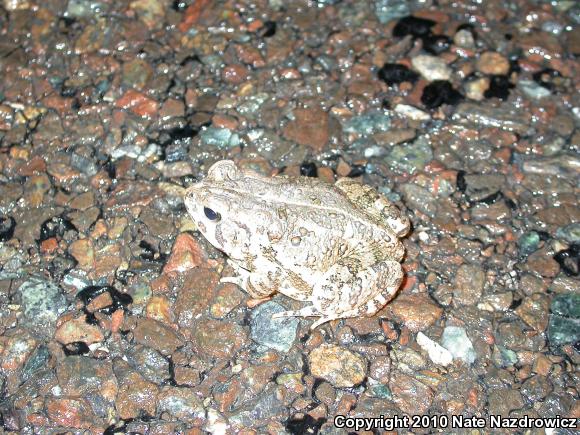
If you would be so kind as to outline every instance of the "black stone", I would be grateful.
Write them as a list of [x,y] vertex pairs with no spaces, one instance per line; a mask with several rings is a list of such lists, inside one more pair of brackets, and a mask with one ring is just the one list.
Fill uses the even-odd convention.
[[567,249],[559,252],[555,254],[553,258],[560,264],[560,266],[566,275],[571,276],[576,276],[580,275],[580,244],[573,244]]
[[480,199],[476,202],[482,203],[490,205],[495,203],[499,199],[503,198],[503,194],[501,191],[497,191],[485,197]]
[[474,31],[474,27],[472,24],[468,23],[464,23],[460,25],[459,25],[456,30],[456,33],[462,30],[467,30],[471,32],[475,39],[476,35]]
[[139,246],[142,250],[139,256],[142,260],[153,262],[161,263],[165,262],[167,258],[167,254],[162,253],[158,252],[158,249],[152,244],[144,240],[140,240]]
[[40,237],[39,241],[41,242],[50,238],[54,237],[58,237],[62,238],[68,231],[79,232],[69,219],[63,216],[55,216],[45,221],[41,226],[40,233]]
[[450,82],[442,80],[435,80],[424,88],[421,100],[425,107],[431,109],[436,108],[444,104],[454,105],[463,99],[463,95],[453,88]]
[[395,26],[393,30],[393,36],[398,37],[403,37],[409,35],[416,37],[422,37],[428,35],[431,31],[431,27],[435,26],[435,21],[427,19],[418,18],[413,16],[407,16],[400,19]]
[[166,131],[168,137],[163,144],[165,144],[186,139],[190,139],[194,137],[199,133],[199,129],[195,128],[188,124],[183,127],[177,127]]
[[459,170],[457,174],[456,181],[456,186],[458,191],[462,193],[465,193],[467,186],[467,184],[465,178],[466,172],[463,170]]
[[419,79],[419,74],[411,70],[405,66],[400,64],[390,63],[386,63],[377,71],[378,78],[384,81],[387,85],[391,86],[394,84],[405,82],[415,83]]
[[561,75],[558,71],[548,68],[547,68],[533,74],[532,76],[533,80],[541,86],[551,91],[555,88],[554,84],[552,80],[557,77],[561,77]]
[[113,180],[118,177],[117,176],[117,168],[113,162],[109,161],[103,165],[103,169],[108,172],[107,173],[107,174],[111,180]]
[[261,30],[261,36],[267,38],[274,36],[276,32],[277,28],[277,23],[274,21],[269,21],[271,20],[264,22],[264,25]]
[[141,249],[141,254],[140,252],[139,256],[141,259],[149,261],[153,261],[155,258],[155,254],[157,251],[153,245],[144,240],[140,241],[139,246]]
[[518,298],[520,299],[514,298],[510,306],[509,307],[510,310],[514,310],[519,307],[522,303],[523,302],[523,298]]
[[516,57],[509,60],[510,67],[509,74],[513,73],[511,72],[520,73],[521,71],[521,67],[519,63],[519,59]]
[[77,94],[78,90],[79,89],[75,87],[71,87],[63,86],[60,93],[62,97],[67,98],[73,97]]
[[438,55],[446,51],[448,51],[451,45],[451,39],[444,35],[438,35],[428,34],[422,38],[423,44],[423,49],[431,54]]
[[7,217],[3,216],[0,219],[0,242],[4,242],[9,240],[13,237],[15,228],[16,226],[16,222],[14,218],[10,216]]
[[509,81],[508,76],[504,75],[492,75],[490,78],[490,86],[484,93],[484,98],[498,98],[504,100],[508,98],[510,90],[515,86]]
[[318,176],[317,169],[316,165],[312,162],[303,162],[300,167],[300,175],[310,177],[316,177]]
[[66,345],[63,345],[63,350],[66,356],[75,355],[84,355],[89,354],[90,350],[87,344],[79,341],[80,342],[73,342]]
[[347,176],[348,177],[352,178],[360,176],[365,174],[366,172],[366,165],[351,165],[351,169]]
[[197,54],[193,54],[195,55],[188,55],[184,58],[182,60],[180,63],[180,66],[184,66],[191,62],[194,62],[201,63],[201,60]]
[[60,281],[64,276],[78,264],[77,260],[68,253],[64,253],[55,257],[48,266],[48,270],[50,274],[56,281]]
[[[127,306],[133,302],[132,297],[126,293],[121,293],[112,286],[88,286],[77,293],[76,297],[82,302],[85,307],[100,294],[107,292],[110,294],[112,300],[112,304],[99,310],[99,312],[102,312],[106,314],[110,314],[119,309],[126,310]],[[92,314],[91,312],[86,314]]]
[[298,435],[307,434],[314,434],[318,433],[321,427],[327,420],[323,418],[314,419],[311,415],[307,414],[305,416],[298,418],[291,418],[287,420],[285,426],[288,432],[292,434]]
[[186,9],[187,7],[187,2],[186,2],[182,0],[174,0],[172,4],[172,9],[178,12],[180,12]]

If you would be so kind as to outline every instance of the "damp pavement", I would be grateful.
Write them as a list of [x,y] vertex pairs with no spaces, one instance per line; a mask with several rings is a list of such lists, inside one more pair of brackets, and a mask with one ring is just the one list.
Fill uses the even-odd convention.
[[[338,434],[350,431],[334,427],[334,417],[452,416],[580,417],[578,368],[580,345],[580,210],[578,206],[580,173],[579,4],[571,1],[455,2],[352,1],[182,1],[136,0],[128,2],[4,0],[0,6],[0,422],[5,433],[309,433]],[[264,174],[307,175],[330,181],[349,176],[379,189],[411,218],[413,230],[405,240],[405,280],[397,298],[374,317],[334,321],[310,332],[311,319],[271,319],[272,314],[301,304],[280,295],[258,306],[235,285],[219,283],[226,259],[202,238],[185,212],[182,193],[216,161],[226,158]]]

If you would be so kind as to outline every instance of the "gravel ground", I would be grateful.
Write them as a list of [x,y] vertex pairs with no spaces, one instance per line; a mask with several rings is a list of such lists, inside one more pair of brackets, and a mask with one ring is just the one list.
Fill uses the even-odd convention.
[[[335,427],[335,416],[365,417],[428,416],[413,432],[490,433],[489,416],[579,418],[580,264],[580,143],[579,4],[573,1],[355,1],[165,1],[3,0],[0,6],[0,418],[4,433],[333,433],[354,431]],[[272,319],[270,314],[302,305],[280,294],[258,306],[236,285],[218,283],[226,258],[202,238],[185,211],[182,192],[216,161],[227,158],[261,173],[317,176],[328,181],[347,176],[376,187],[410,217],[414,229],[406,239],[405,280],[396,299],[374,317],[334,321],[310,332],[311,319]],[[461,430],[440,416],[484,417],[487,427]]]

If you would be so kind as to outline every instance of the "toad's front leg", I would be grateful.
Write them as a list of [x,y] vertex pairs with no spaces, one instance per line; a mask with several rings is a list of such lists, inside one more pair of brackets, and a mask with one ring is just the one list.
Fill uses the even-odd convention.
[[249,271],[240,266],[236,263],[228,259],[228,264],[234,269],[238,276],[234,276],[222,277],[220,280],[221,283],[232,283],[237,285],[240,287],[254,299],[265,299],[278,291],[280,283],[280,274],[275,272],[260,273]]

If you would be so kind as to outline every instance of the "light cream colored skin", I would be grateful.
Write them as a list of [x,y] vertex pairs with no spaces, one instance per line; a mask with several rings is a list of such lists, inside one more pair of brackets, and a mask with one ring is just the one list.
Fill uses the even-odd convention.
[[409,231],[409,220],[394,206],[372,188],[346,178],[339,180],[333,185],[308,177],[265,177],[256,173],[238,169],[232,161],[224,160],[216,163],[209,169],[207,177],[186,190],[185,204],[190,215],[208,241],[229,256],[229,262],[237,273],[237,277],[223,277],[220,282],[236,283],[254,298],[265,298],[278,291],[294,299],[312,303],[299,310],[280,313],[274,317],[301,316],[317,316],[312,328],[331,320],[375,314],[394,296],[404,276],[400,263],[404,254],[404,248],[399,239]]

